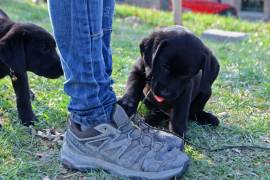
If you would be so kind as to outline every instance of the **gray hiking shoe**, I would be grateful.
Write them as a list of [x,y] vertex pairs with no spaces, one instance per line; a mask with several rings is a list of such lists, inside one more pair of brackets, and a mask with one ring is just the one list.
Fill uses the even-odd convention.
[[83,131],[81,131],[77,124],[71,123],[65,135],[64,143],[61,151],[60,160],[66,167],[83,171],[91,169],[102,169],[114,174],[127,177],[133,177],[151,179],[162,179],[171,177],[181,175],[186,171],[189,164],[189,160],[187,156],[177,148],[169,149],[165,142],[160,141],[151,134],[145,132],[131,121],[128,118],[124,110],[118,105],[116,105],[114,110],[112,123],[103,123]]
[[184,140],[179,137],[175,135],[162,130],[157,129],[152,127],[145,122],[144,119],[137,114],[134,114],[130,119],[137,125],[141,128],[144,133],[151,135],[153,138],[158,140],[159,141],[164,142],[169,149],[177,148],[181,150],[181,152],[184,148]]

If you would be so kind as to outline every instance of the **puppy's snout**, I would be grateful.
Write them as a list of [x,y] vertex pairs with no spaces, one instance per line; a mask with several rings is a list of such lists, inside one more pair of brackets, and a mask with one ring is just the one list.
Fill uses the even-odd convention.
[[159,92],[160,96],[165,97],[169,97],[171,95],[168,89],[164,89]]
[[159,83],[154,83],[153,86],[154,93],[159,96],[164,97],[165,97],[165,98],[170,96],[170,92],[165,84]]

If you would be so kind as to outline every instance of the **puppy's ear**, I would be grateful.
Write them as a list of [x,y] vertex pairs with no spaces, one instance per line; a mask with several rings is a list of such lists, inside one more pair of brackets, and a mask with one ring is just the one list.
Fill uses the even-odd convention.
[[202,89],[206,90],[209,89],[216,78],[219,72],[220,67],[218,62],[216,58],[208,48],[207,50],[203,57],[202,64],[202,84],[201,82]]
[[152,63],[154,63],[155,59],[156,59],[161,51],[161,50],[167,43],[167,41],[165,40],[163,40],[159,42],[155,48],[155,49],[152,56]]
[[26,32],[23,27],[23,26],[14,24],[10,29],[0,40],[0,58],[2,62],[17,73],[22,74],[26,71],[26,61],[24,47],[24,37],[26,33]]
[[158,55],[163,46],[166,44],[166,40],[159,41],[158,39],[155,39],[155,34],[148,38],[144,38],[141,43],[140,46],[140,50],[143,61],[144,59],[145,64],[151,67],[154,61]]
[[151,65],[152,55],[153,44],[154,40],[153,37],[148,37],[150,38],[144,38],[140,44],[140,50],[141,56],[145,64],[149,66]]
[[9,18],[7,14],[2,10],[0,8],[0,18],[3,18],[8,19]]

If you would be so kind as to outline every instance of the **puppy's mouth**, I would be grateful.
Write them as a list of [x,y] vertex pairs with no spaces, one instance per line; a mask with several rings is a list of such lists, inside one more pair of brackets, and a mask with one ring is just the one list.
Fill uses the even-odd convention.
[[151,94],[151,95],[156,101],[160,103],[164,102],[167,98],[164,97],[156,94],[153,90],[149,84],[146,84],[146,85],[143,91],[146,98]]
[[161,103],[165,101],[166,99],[164,96],[158,95],[151,89],[151,91],[155,100],[159,103]]
[[171,94],[167,93],[169,94],[165,94],[155,93],[153,90],[152,92],[152,96],[155,100],[156,101],[159,103],[164,103],[165,101],[168,102],[174,101],[178,96],[178,94]]

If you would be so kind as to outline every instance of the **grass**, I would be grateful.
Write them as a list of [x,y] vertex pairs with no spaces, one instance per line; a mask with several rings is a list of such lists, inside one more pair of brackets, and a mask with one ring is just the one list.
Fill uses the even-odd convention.
[[[213,95],[206,108],[218,115],[222,124],[216,129],[206,126],[201,126],[190,122],[187,137],[194,145],[186,145],[185,150],[193,162],[183,179],[270,179],[270,152],[256,149],[249,150],[233,149],[215,152],[198,149],[197,146],[213,148],[217,148],[227,145],[257,145],[270,148],[270,64],[269,60],[270,54],[269,44],[270,40],[270,24],[259,23],[252,23],[230,18],[189,13],[184,15],[184,25],[188,27],[198,35],[208,28],[221,28],[227,30],[245,31],[249,36],[248,40],[240,43],[220,43],[204,40],[218,58],[221,65],[221,72],[213,88]],[[33,102],[33,108],[40,121],[33,129],[21,126],[18,122],[15,101],[15,97],[9,78],[1,79],[0,84],[0,120],[4,122],[4,126],[0,131],[0,179],[42,179],[46,177],[53,179],[118,179],[102,171],[95,171],[84,173],[65,170],[58,162],[58,153],[61,146],[56,143],[37,137],[36,131],[48,128],[61,132],[65,131],[65,125],[68,114],[66,109],[69,99],[63,92],[63,78],[56,80],[48,80],[29,73],[31,90],[36,94],[36,98]],[[152,11],[139,8],[122,5],[116,7],[116,15],[112,41],[114,68],[113,77],[115,81],[114,88],[118,97],[122,95],[129,70],[139,54],[138,45],[142,37],[146,36],[155,28],[172,24],[171,15],[167,12]],[[26,0],[1,0],[0,7],[6,11],[12,19],[19,21],[30,21],[51,30],[47,12],[46,5],[42,4],[37,6]],[[131,23],[124,17],[135,16],[140,18],[142,23]]]

